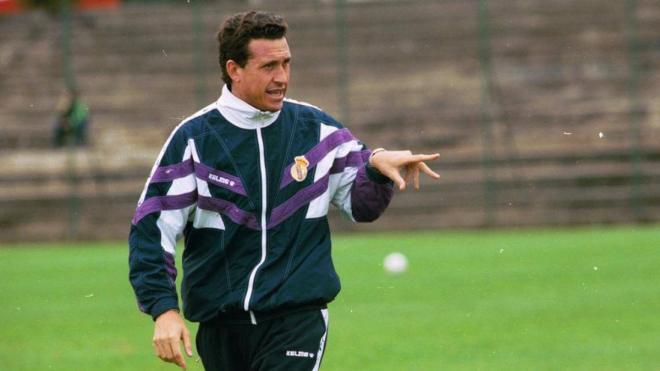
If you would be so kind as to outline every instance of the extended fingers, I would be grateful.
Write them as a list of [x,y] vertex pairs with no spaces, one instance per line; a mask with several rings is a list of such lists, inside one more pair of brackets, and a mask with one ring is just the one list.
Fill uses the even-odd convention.
[[[439,175],[430,169],[423,161],[432,161],[439,158],[439,153],[431,154],[414,154],[410,151],[406,150],[404,151],[384,151],[385,155],[378,157],[378,161],[374,160],[372,165],[384,175],[391,179],[396,184],[400,191],[405,190],[407,184],[413,184],[417,191],[420,187],[420,170],[432,177],[438,179]],[[402,170],[406,172],[402,177],[400,173]]]
[[179,343],[179,339],[174,336],[169,336],[163,337],[154,338],[153,342],[156,353],[157,356],[163,361],[176,364],[182,368],[186,369],[186,364],[182,354],[180,350]]
[[412,157],[412,161],[432,161],[438,159],[440,156],[439,152],[434,154],[417,154],[410,156]]
[[418,163],[411,163],[406,166],[406,181],[407,185],[412,183],[414,186],[415,190],[419,190],[419,176]]
[[404,156],[399,157],[397,166],[407,166],[413,164],[417,164],[426,161],[431,161],[435,160],[439,158],[439,154],[434,154],[408,154]]
[[186,363],[184,359],[183,354],[181,353],[179,344],[178,339],[176,341],[170,342],[170,345],[173,357],[171,362],[172,362],[184,369],[186,369]]
[[402,178],[400,174],[397,170],[387,169],[382,171],[383,175],[385,175],[386,176],[396,184],[399,190],[404,190],[406,186],[406,181]]
[[156,354],[161,360],[168,362],[172,362],[173,357],[172,353],[171,348],[166,340],[162,338],[154,338],[153,343]]
[[408,184],[412,183],[415,175],[416,170],[416,166],[414,164],[410,164],[406,166],[405,171],[405,180],[406,184]]
[[424,162],[421,162],[418,164],[418,168],[422,170],[423,172],[432,177],[437,179],[441,176],[440,175],[436,173],[427,166]]
[[190,340],[190,335],[189,330],[185,329],[183,336],[184,347],[188,356],[191,357],[193,356],[191,338]]

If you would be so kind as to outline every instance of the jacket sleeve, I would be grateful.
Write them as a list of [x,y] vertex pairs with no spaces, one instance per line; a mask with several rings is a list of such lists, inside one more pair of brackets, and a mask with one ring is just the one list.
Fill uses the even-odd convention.
[[197,199],[196,182],[192,152],[192,141],[188,142],[182,132],[177,128],[170,136],[162,149],[147,181],[132,219],[129,237],[129,278],[134,290],[140,310],[151,315],[154,319],[169,309],[178,309],[178,298],[176,286],[175,246],[195,208]]
[[386,209],[393,196],[393,182],[367,163],[371,153],[364,144],[354,139],[342,145],[337,152],[336,164],[342,164],[340,176],[338,180],[337,189],[333,196],[332,203],[339,208],[346,217],[355,222],[371,222],[377,219]]

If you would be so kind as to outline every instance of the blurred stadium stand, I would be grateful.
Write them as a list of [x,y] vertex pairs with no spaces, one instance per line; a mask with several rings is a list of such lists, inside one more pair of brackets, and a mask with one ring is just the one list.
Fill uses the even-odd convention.
[[[385,230],[419,228],[498,227],[651,222],[660,220],[660,4],[656,0],[444,1],[262,1],[251,1],[252,6],[276,11],[288,18],[294,63],[290,98],[307,101],[346,121],[346,125],[371,147],[406,148],[422,152],[441,152],[441,160],[432,166],[443,175],[440,182],[423,181],[422,191],[398,194],[384,218],[372,225],[352,225],[333,215],[333,223],[342,230]],[[225,16],[250,7],[241,1],[196,3],[191,2],[124,2],[114,10],[76,11],[71,18],[71,61],[77,87],[91,110],[90,148],[55,150],[50,145],[55,104],[65,85],[61,53],[61,19],[36,11],[0,16],[0,225],[0,240],[89,239],[124,238],[141,189],[164,140],[180,120],[217,98],[221,82],[217,62],[215,32]]]

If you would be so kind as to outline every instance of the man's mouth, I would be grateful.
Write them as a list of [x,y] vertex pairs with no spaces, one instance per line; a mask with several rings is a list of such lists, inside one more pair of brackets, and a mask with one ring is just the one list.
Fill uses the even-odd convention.
[[267,95],[268,95],[273,98],[278,99],[282,99],[284,96],[285,89],[270,89],[266,91]]

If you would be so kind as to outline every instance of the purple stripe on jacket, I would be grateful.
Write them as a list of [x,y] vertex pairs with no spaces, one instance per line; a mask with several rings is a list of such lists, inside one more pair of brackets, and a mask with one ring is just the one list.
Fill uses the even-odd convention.
[[167,273],[169,277],[172,281],[173,283],[176,282],[177,272],[177,270],[175,264],[175,260],[173,255],[163,250],[163,254]]
[[181,178],[193,173],[194,169],[194,163],[192,159],[191,159],[175,164],[166,166],[158,167],[153,174],[150,179],[150,183],[156,183],[167,182],[172,181],[178,178]]
[[347,156],[335,159],[332,166],[330,170],[330,174],[335,174],[340,173],[345,170],[346,167],[358,167],[364,165],[366,162],[371,152],[372,151],[366,150],[358,151],[348,152]]
[[311,201],[321,195],[327,190],[329,182],[329,176],[328,174],[314,183],[306,187],[299,191],[293,196],[283,203],[273,209],[268,225],[269,229],[279,224],[302,207],[306,205]]
[[229,190],[243,196],[247,196],[247,193],[239,177],[235,176],[213,168],[201,163],[195,163],[195,170],[196,176],[200,179]]
[[384,212],[392,198],[393,194],[393,188],[388,184],[380,184],[371,180],[366,173],[366,165],[359,168],[351,189],[351,203],[352,215],[357,222],[370,222],[375,220]]
[[235,223],[256,230],[261,230],[257,217],[253,214],[241,209],[236,205],[228,201],[216,198],[201,196],[199,196],[198,203],[198,207],[206,210],[218,212],[226,216]]
[[[308,169],[309,171],[313,168],[330,152],[340,145],[355,139],[348,129],[343,128],[335,131],[326,137],[306,153],[304,155],[309,162]],[[291,175],[291,168],[294,164],[290,164],[285,169],[280,186],[280,190],[285,187],[294,180]]]
[[179,195],[160,196],[148,198],[141,203],[137,208],[134,216],[132,222],[135,225],[145,216],[154,212],[166,210],[175,210],[184,208],[193,205],[197,199],[197,190],[191,192]]

